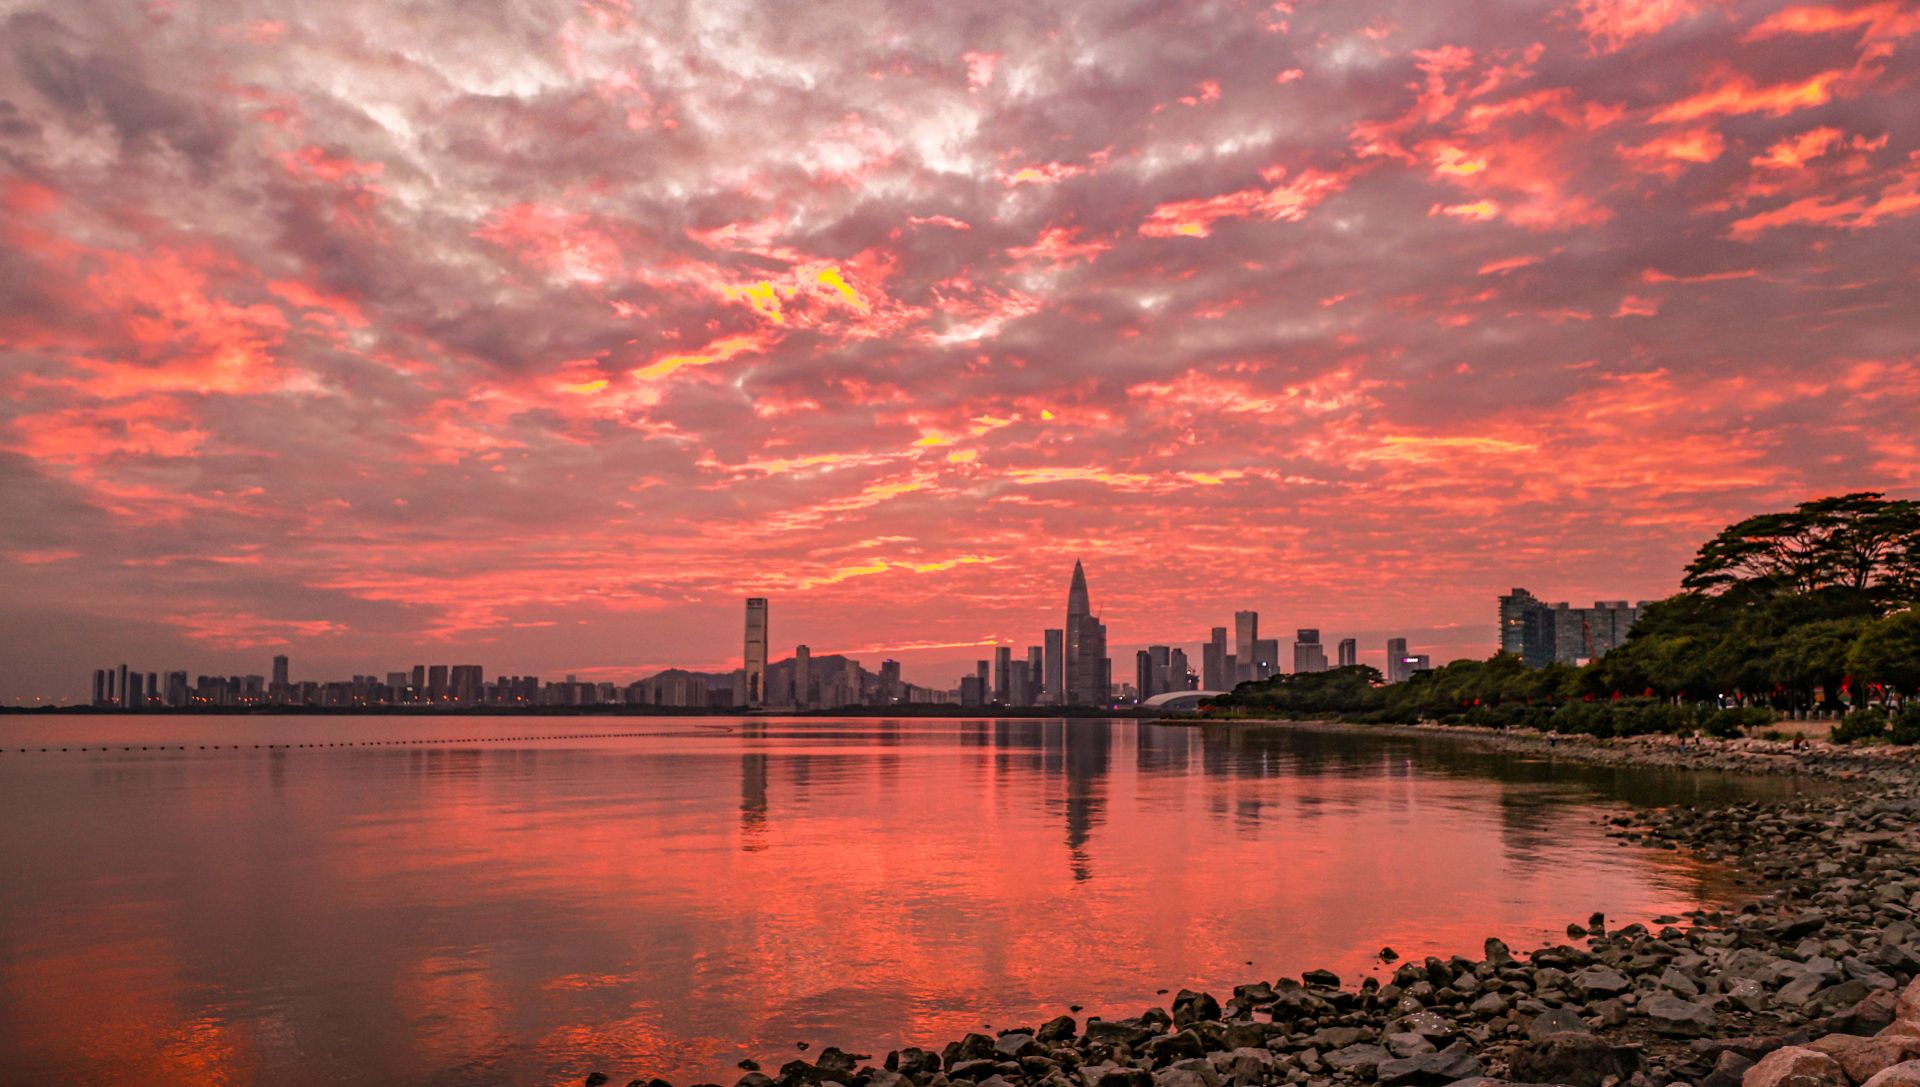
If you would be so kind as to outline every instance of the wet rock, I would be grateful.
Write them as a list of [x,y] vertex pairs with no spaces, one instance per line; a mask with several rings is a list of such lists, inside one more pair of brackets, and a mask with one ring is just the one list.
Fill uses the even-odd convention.
[[1221,1007],[1215,998],[1208,994],[1194,992],[1183,989],[1175,997],[1172,1004],[1174,1025],[1187,1026],[1197,1022],[1218,1020],[1221,1015]]
[[1337,988],[1340,983],[1339,975],[1324,969],[1315,969],[1304,972],[1301,979],[1308,986],[1323,988]]
[[1742,1087],[1851,1087],[1844,1070],[1835,1059],[1823,1052],[1789,1045],[1768,1054],[1747,1071],[1742,1081]]
[[1035,1035],[1036,1040],[1045,1043],[1070,1041],[1076,1036],[1077,1024],[1072,1016],[1062,1015],[1049,1020],[1040,1027]]
[[1200,1035],[1190,1028],[1174,1034],[1153,1039],[1146,1044],[1146,1053],[1157,1066],[1164,1066],[1179,1061],[1203,1057],[1206,1052],[1206,1044]]
[[776,1081],[760,1072],[750,1072],[736,1081],[735,1087],[774,1087]]
[[896,1062],[888,1066],[904,1075],[916,1078],[938,1072],[942,1067],[942,1059],[940,1055],[917,1047],[909,1047],[900,1051]]
[[588,1074],[583,1081],[585,1087],[600,1087],[608,1082],[610,1078],[606,1073],[596,1071]]
[[1590,1033],[1566,1031],[1550,1034],[1529,1042],[1516,1051],[1510,1062],[1510,1070],[1516,1077],[1535,1082],[1563,1083],[1573,1087],[1599,1087],[1610,1078],[1623,1079],[1633,1071],[1606,1041]]

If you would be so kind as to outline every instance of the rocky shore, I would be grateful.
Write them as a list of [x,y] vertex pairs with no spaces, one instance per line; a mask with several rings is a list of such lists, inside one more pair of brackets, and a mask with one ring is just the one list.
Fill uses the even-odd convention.
[[[1743,877],[1754,896],[1736,908],[1614,926],[1598,915],[1569,925],[1567,942],[1518,954],[1489,937],[1482,956],[1402,962],[1386,983],[1370,977],[1350,986],[1326,970],[1242,985],[1223,996],[1186,991],[1131,1018],[1079,1022],[1067,1016],[990,1035],[970,1034],[937,1050],[910,1048],[879,1057],[830,1048],[765,1072],[751,1061],[735,1087],[1251,1087],[1255,1085],[1493,1087],[1506,1083],[1604,1087],[1920,1087],[1920,781],[1913,760],[1740,740],[1681,751],[1667,744],[1552,742],[1553,757],[1712,769],[1803,773],[1848,780],[1854,785],[1783,803],[1664,809],[1615,818],[1611,833],[1634,843],[1681,850],[1721,863]],[[1546,740],[1495,734],[1481,742],[1542,748]],[[629,1087],[668,1087],[662,1080],[635,1079]]]

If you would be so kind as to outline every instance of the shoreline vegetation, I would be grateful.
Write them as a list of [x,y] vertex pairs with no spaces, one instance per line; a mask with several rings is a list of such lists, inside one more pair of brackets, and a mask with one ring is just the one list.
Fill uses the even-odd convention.
[[1759,515],[1729,526],[1702,546],[1682,577],[1682,592],[1648,605],[1621,646],[1588,664],[1550,663],[1534,668],[1510,652],[1482,660],[1459,660],[1388,686],[1371,666],[1359,665],[1248,682],[1200,707],[1211,720],[1329,718],[1354,723],[1460,725],[1608,738],[1650,735],[1783,738],[1793,726],[1824,721],[1836,743],[1920,744],[1920,504],[1863,491],[1804,503],[1790,511]]
[[[1611,818],[1608,833],[1625,844],[1687,852],[1726,869],[1753,893],[1733,906],[1618,923],[1599,914],[1569,921],[1567,941],[1521,953],[1489,935],[1481,957],[1406,959],[1384,947],[1379,958],[1398,965],[1390,979],[1349,982],[1326,970],[1246,983],[1221,996],[1181,990],[1166,1004],[1123,1019],[1076,1021],[1071,1015],[875,1057],[827,1046],[809,1059],[804,1053],[768,1071],[751,1059],[734,1087],[1305,1087],[1553,1084],[1578,1087],[1920,1087],[1920,795],[1920,752],[1734,738],[1681,747],[1672,736],[1620,740],[1427,725],[1388,727],[1409,735],[1443,735],[1556,759],[1661,768],[1806,774],[1844,782],[1823,795],[1712,807],[1670,807]],[[672,1087],[659,1078],[634,1078],[628,1087]],[[1380,728],[1305,721],[1309,728]],[[590,1087],[612,1082],[596,1071],[583,1080]]]

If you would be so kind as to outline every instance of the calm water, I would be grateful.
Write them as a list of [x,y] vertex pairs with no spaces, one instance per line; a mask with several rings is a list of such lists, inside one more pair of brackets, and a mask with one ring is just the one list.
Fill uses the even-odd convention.
[[1408,956],[1476,951],[1489,933],[1530,947],[1598,908],[1624,920],[1684,909],[1724,892],[1714,874],[1671,854],[1618,846],[1596,821],[1631,804],[1720,801],[1785,784],[1574,768],[1487,754],[1442,738],[1418,741],[1280,727],[1200,730],[1100,721],[96,717],[0,721],[0,1080],[184,1083],[578,1083],[587,1071],[733,1083],[740,1057],[784,1062],[799,1039],[866,1052],[943,1041],[988,1024],[1034,1023],[1077,1002],[1089,1013],[1134,1014],[1182,985],[1216,990],[1326,964],[1351,978],[1374,968],[1383,943]]

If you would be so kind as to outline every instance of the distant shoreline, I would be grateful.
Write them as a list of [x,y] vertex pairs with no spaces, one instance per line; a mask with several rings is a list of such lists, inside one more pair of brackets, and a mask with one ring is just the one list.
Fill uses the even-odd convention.
[[1107,719],[1164,720],[1161,710],[1126,708],[1107,709],[1088,707],[971,707],[936,705],[917,705],[886,707],[850,707],[810,710],[757,710],[619,705],[597,706],[392,706],[360,707],[260,706],[159,707],[138,709],[86,706],[58,706],[40,707],[0,706],[0,715],[27,716],[114,716],[137,717],[219,716],[414,717],[608,717],[885,718],[896,717],[942,719]]

